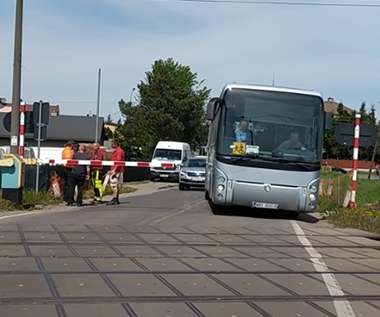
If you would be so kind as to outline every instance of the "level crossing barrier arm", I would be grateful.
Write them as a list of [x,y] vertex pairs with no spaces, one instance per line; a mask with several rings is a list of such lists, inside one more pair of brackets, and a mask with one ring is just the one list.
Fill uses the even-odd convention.
[[134,167],[144,167],[146,168],[151,167],[172,168],[176,166],[172,163],[154,163],[148,162],[126,161],[112,161],[90,160],[86,160],[64,159],[41,159],[37,160],[38,164],[61,165],[79,165],[98,166],[96,167],[103,166],[111,166]]

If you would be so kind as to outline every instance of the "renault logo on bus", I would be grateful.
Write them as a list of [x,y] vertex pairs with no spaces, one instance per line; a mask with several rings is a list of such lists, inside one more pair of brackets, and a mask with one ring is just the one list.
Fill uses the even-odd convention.
[[266,192],[270,192],[271,188],[271,185],[269,184],[264,184],[264,188]]

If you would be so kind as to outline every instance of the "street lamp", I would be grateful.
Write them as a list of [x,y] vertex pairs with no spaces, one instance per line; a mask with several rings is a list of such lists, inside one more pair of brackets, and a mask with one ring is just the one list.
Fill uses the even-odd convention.
[[131,92],[130,95],[130,104],[132,107],[132,98],[133,92],[134,92],[136,88],[134,87]]

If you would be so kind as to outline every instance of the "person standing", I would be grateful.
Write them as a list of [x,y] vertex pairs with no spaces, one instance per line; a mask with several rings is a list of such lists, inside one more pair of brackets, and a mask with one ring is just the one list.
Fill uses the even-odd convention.
[[[123,177],[124,167],[122,166],[112,166],[108,172],[106,173],[109,175],[110,179],[110,183],[112,190],[112,196],[113,196],[112,200],[107,204],[112,205],[120,204],[119,197],[120,190],[120,186],[123,182]],[[111,147],[115,150],[112,154],[111,160],[115,162],[116,161],[124,161],[125,157],[125,155],[117,140],[112,140],[111,145]]]
[[[71,173],[71,182],[69,199],[68,203],[69,207],[74,205],[74,198],[73,200],[75,188],[77,185],[77,196],[76,203],[79,207],[83,206],[83,192],[85,180],[89,180],[90,176],[90,167],[85,165],[73,165]],[[89,158],[85,153],[85,149],[86,149],[85,145],[79,145],[78,151],[74,153],[73,159],[78,160],[88,160]]]
[[[103,167],[101,166],[91,166],[91,181],[93,188],[94,192],[94,196],[93,203],[100,203],[102,202],[103,192],[102,177],[102,173]],[[104,152],[100,147],[99,143],[94,143],[93,145],[94,151],[93,160],[104,160]]]
[[[63,171],[64,187],[63,194],[63,201],[67,204],[68,204],[71,184],[71,176],[72,168],[73,166],[69,164],[64,164],[62,165]],[[61,158],[65,160],[72,159],[73,157],[74,151],[73,147],[75,143],[75,142],[71,140],[66,143],[64,149],[63,149],[61,154]]]

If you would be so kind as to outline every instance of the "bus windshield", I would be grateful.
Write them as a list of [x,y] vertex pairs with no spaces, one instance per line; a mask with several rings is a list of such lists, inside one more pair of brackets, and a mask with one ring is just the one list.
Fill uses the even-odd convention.
[[217,153],[226,156],[249,157],[277,162],[290,162],[319,163],[322,155],[323,113],[323,100],[317,96],[277,91],[257,90],[238,88],[233,88],[224,94],[224,106],[221,113],[221,120],[218,133]]

